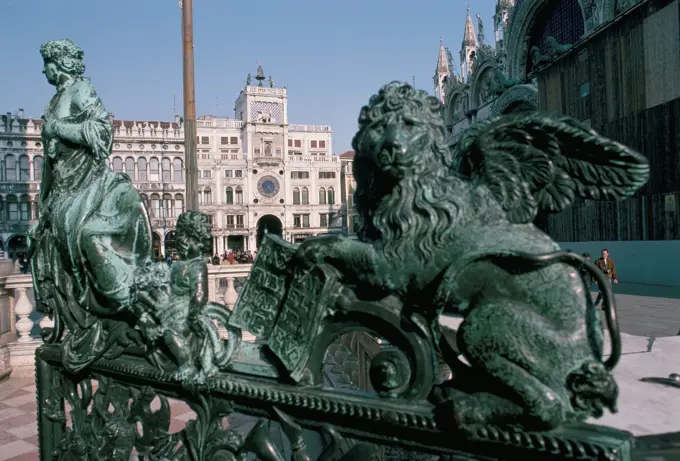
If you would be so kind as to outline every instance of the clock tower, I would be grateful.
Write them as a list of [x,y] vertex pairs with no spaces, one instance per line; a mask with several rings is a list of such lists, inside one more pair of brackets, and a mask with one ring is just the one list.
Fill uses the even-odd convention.
[[235,102],[235,118],[242,121],[242,135],[243,151],[247,154],[250,190],[248,192],[250,196],[248,201],[254,205],[249,208],[249,222],[258,224],[258,241],[265,230],[275,233],[280,226],[281,233],[285,232],[286,181],[284,170],[287,134],[287,89],[275,87],[272,77],[266,77],[262,66],[259,61],[254,79],[249,73],[245,87]]

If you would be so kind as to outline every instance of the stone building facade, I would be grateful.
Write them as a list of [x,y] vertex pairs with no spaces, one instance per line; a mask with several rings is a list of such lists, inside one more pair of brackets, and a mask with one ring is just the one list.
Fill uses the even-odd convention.
[[[332,128],[326,125],[299,125],[287,123],[287,89],[274,87],[272,79],[267,84],[260,65],[254,82],[250,79],[237,97],[234,118],[203,116],[197,122],[197,147],[199,178],[199,209],[211,216],[213,227],[213,253],[230,249],[255,250],[265,232],[277,233],[294,243],[312,235],[342,231],[341,160],[332,153]],[[114,145],[109,160],[112,170],[126,173],[140,192],[149,212],[153,233],[154,252],[158,255],[172,253],[175,248],[175,227],[177,218],[185,209],[186,200],[183,123],[179,116],[172,122],[114,120]],[[43,166],[43,152],[41,137],[42,120],[27,117],[20,111],[0,116],[0,257],[13,258],[27,251],[27,230],[37,221],[39,214],[39,195]]]
[[[600,133],[639,151],[649,159],[651,167],[650,180],[634,197],[622,202],[582,202],[560,214],[548,218],[546,230],[556,239],[563,242],[606,241],[680,241],[680,1],[660,0],[620,1],[590,2],[592,10],[584,9],[586,19],[584,27],[587,32],[590,20],[601,25],[587,33],[560,57],[529,69],[538,80],[540,109],[569,115],[583,121]],[[550,11],[542,12],[553,21]]]
[[558,215],[540,218],[536,223],[559,242],[680,239],[680,231],[678,186],[680,175],[678,164],[678,118],[680,90],[680,34],[678,24],[678,0],[497,0],[492,46],[485,41],[482,19],[478,17],[476,30],[468,10],[461,52],[460,72],[455,71],[451,53],[441,45],[435,76],[435,93],[443,96],[445,122],[450,133],[450,144],[454,148],[462,132],[474,122],[498,115],[522,111],[543,110],[573,116],[606,136],[633,147],[648,156],[653,166],[651,182],[636,197],[624,202],[601,203],[585,201]]

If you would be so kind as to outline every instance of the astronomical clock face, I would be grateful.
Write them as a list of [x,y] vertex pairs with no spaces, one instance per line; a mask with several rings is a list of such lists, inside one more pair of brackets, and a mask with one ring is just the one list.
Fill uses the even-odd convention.
[[279,182],[275,177],[267,175],[260,178],[257,184],[257,187],[259,194],[266,198],[271,198],[276,196],[280,190],[280,186]]

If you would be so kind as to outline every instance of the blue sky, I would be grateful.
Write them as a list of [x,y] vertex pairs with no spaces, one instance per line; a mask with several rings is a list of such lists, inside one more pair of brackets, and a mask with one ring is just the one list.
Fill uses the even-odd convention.
[[[284,0],[239,1],[217,0],[194,0],[196,96],[198,114],[215,114],[219,102],[219,115],[233,116],[233,104],[249,72],[254,74],[260,59],[267,76],[271,75],[276,85],[289,88],[289,123],[332,124],[334,132],[334,152],[341,153],[350,148],[360,107],[384,84],[394,80],[411,82],[414,75],[417,87],[431,92],[440,34],[452,51],[457,64],[463,33],[466,5],[465,0],[429,0],[424,2],[396,0],[344,0],[340,1]],[[180,9],[176,0],[0,0],[0,29],[4,38],[2,70],[0,74],[0,113],[24,109],[27,116],[39,117],[53,92],[41,73],[40,44],[50,39],[71,38],[85,50],[87,71],[109,111],[118,119],[159,120],[168,121],[173,118],[173,94],[178,114],[182,110],[181,36]],[[496,0],[470,0],[471,12],[482,14],[488,44],[493,40],[493,16]]]

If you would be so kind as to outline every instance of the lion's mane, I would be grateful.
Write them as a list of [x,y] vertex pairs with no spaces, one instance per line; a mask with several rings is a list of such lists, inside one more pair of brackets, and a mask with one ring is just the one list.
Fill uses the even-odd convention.
[[[384,254],[393,261],[407,261],[413,258],[424,261],[431,259],[455,230],[459,220],[470,202],[468,189],[463,181],[452,173],[453,155],[447,145],[441,105],[437,99],[404,83],[393,82],[383,87],[362,109],[359,118],[359,130],[352,142],[355,153],[353,168],[357,186],[354,196],[355,204],[362,220],[359,238],[379,246]],[[400,120],[426,127],[425,135],[420,137],[416,145],[406,146],[405,153],[396,158],[383,152],[362,152],[361,139],[389,119],[393,119],[396,114]]]

